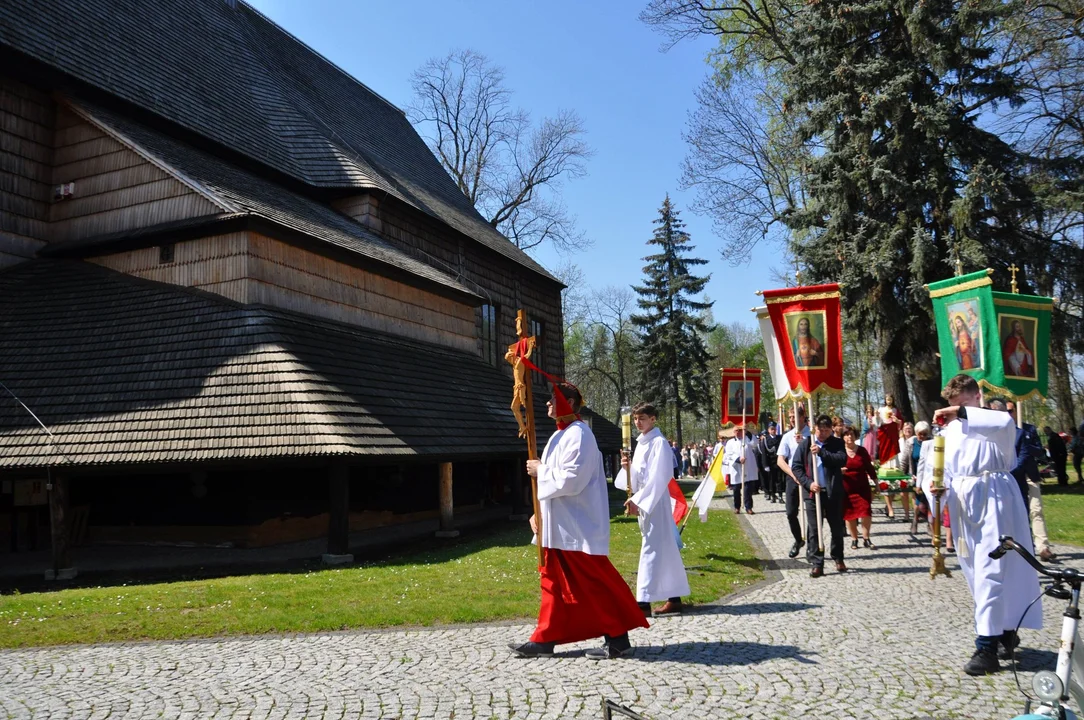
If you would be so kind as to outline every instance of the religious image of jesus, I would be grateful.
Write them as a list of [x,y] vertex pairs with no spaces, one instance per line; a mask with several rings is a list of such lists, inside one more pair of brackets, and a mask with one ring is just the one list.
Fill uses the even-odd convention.
[[801,317],[797,323],[796,335],[792,340],[792,350],[797,367],[816,367],[825,365],[824,346],[811,332],[809,317]]
[[744,382],[734,382],[732,384],[734,391],[730,399],[730,409],[729,414],[733,417],[744,414],[745,400]]
[[1006,374],[1010,376],[1031,378],[1035,378],[1035,362],[1033,352],[1029,347],[1025,338],[1023,323],[1019,320],[1013,320],[1011,326],[1011,332],[1005,339],[1003,343],[1003,356]]

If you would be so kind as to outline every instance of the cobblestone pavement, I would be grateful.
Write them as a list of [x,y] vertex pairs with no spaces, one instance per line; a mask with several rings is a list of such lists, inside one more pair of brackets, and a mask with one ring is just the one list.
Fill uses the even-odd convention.
[[[597,663],[581,656],[585,644],[563,647],[553,660],[511,659],[505,644],[526,639],[532,624],[522,623],[417,630],[103,645],[0,652],[0,718],[601,718],[600,699],[610,698],[651,718],[1008,718],[1022,711],[1022,702],[1010,672],[976,680],[960,672],[972,649],[971,605],[962,576],[929,579],[930,547],[910,538],[905,523],[874,522],[875,550],[846,550],[850,572],[810,579],[806,563],[784,559],[790,542],[781,505],[768,504],[757,496],[757,514],[743,517],[769,563],[769,579],[745,592],[683,616],[657,619],[650,629],[633,633],[634,657]],[[1022,668],[1032,671],[1053,665],[1060,606],[1046,602],[1047,629],[1023,635]],[[1020,678],[1030,688],[1030,671]]]

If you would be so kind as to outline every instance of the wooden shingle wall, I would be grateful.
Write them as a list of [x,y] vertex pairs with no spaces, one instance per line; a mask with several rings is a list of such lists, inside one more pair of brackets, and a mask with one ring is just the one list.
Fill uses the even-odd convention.
[[205,197],[71,111],[63,107],[58,110],[54,153],[53,184],[75,183],[73,197],[53,202],[49,212],[49,241],[64,241],[117,232],[221,212],[221,208]]
[[53,131],[56,109],[48,94],[0,75],[0,268],[31,257],[46,239],[49,206],[52,199],[51,170],[53,151]]
[[[401,247],[420,252],[419,258],[439,269],[461,275],[480,294],[492,300],[499,308],[500,335],[498,344],[502,354],[505,347],[515,341],[515,319],[518,308],[524,308],[531,319],[541,321],[544,326],[544,356],[539,367],[558,375],[564,376],[563,327],[560,291],[556,284],[481,245],[441,227],[420,212],[392,199],[384,199],[378,204],[359,200],[353,206],[379,218],[381,235]],[[474,351],[481,355],[480,313],[475,309]],[[347,201],[340,201],[342,206],[347,206]]]
[[123,273],[160,282],[206,290],[241,303],[267,305],[364,327],[471,352],[475,349],[474,311],[472,307],[252,232],[240,232],[176,243],[171,262],[162,262],[158,247],[116,253],[91,259],[95,263]]

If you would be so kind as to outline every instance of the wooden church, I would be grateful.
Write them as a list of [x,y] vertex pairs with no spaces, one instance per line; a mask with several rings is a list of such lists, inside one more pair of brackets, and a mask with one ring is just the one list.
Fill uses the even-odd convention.
[[[524,446],[509,408],[512,382],[503,354],[515,338],[515,312],[524,309],[539,343],[536,363],[563,376],[561,282],[482,219],[419,137],[402,111],[239,0],[5,0],[0,6],[0,480],[0,554],[52,547],[55,570],[67,571],[82,544],[146,542],[254,546],[327,536],[329,556],[347,556],[351,531],[440,516],[446,530],[454,517],[490,505],[525,508]],[[614,425],[591,415],[603,452],[616,452],[620,439]],[[541,443],[554,428],[536,408]]]

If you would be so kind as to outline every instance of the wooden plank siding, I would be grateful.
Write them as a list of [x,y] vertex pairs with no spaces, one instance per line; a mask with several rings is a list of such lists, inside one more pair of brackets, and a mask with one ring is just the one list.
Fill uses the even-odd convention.
[[[360,196],[354,204],[340,199],[339,206],[378,212],[382,236],[402,248],[422,252],[416,256],[442,271],[456,273],[477,287],[499,307],[499,330],[498,347],[502,355],[506,346],[515,341],[515,316],[519,307],[527,310],[529,318],[542,321],[544,327],[543,350],[540,367],[560,376],[564,376],[563,322],[560,291],[557,285],[501,255],[469,239],[461,238],[413,208],[392,199],[382,199],[379,204],[364,201],[367,196]],[[475,309],[474,351],[481,355],[481,310]]]
[[244,304],[264,304],[473,352],[476,345],[472,307],[249,231],[176,243],[173,262],[160,263],[159,248],[146,248],[94,258],[90,261],[141,278],[210,291]]
[[56,109],[49,95],[0,74],[0,268],[31,257],[47,238],[49,207],[52,199],[51,168],[53,160],[53,139]]
[[74,197],[51,204],[49,215],[49,240],[62,241],[127,230],[220,212],[220,208],[198,192],[66,108],[60,107],[58,117],[54,152],[53,185],[74,182]]

